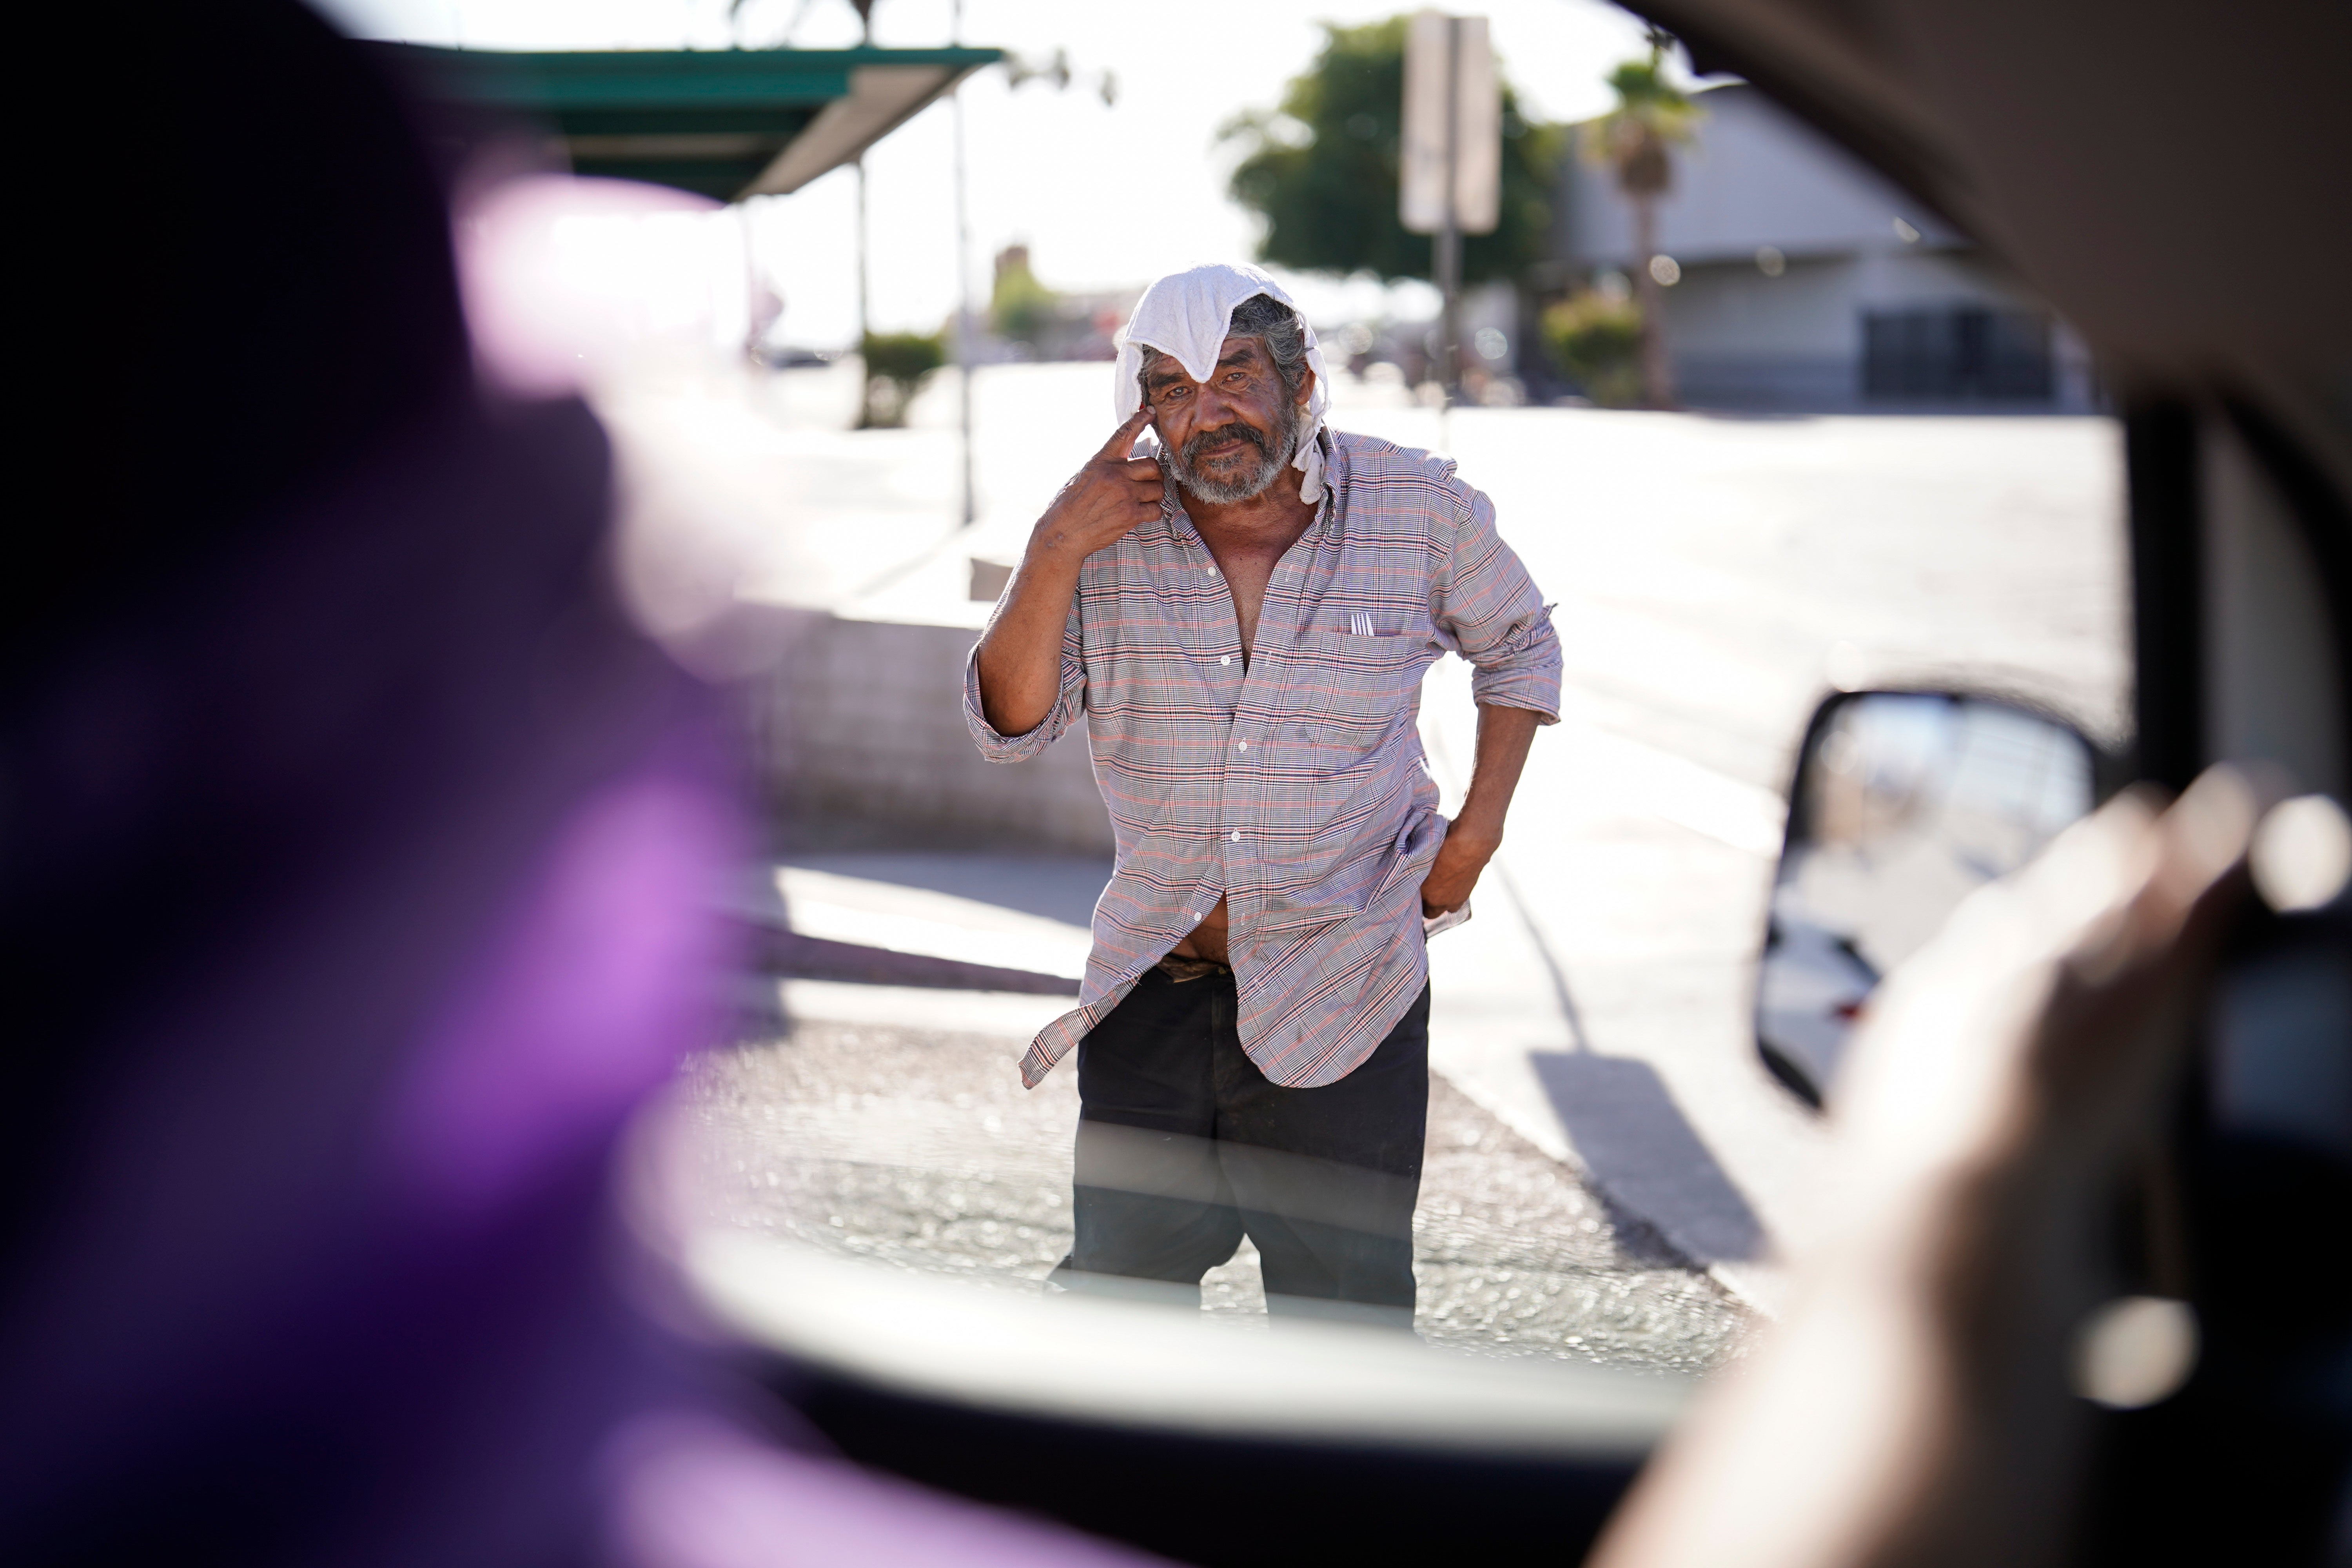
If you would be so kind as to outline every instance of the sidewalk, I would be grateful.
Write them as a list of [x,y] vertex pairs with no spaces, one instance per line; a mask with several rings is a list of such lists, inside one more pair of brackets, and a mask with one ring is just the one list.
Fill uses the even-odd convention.
[[[1822,1128],[1760,1070],[1746,1029],[1749,979],[1778,842],[1779,797],[1570,719],[1540,736],[1518,790],[1505,847],[1474,896],[1475,921],[1431,943],[1433,1066],[1537,1147],[1579,1169],[1615,1204],[1651,1221],[1675,1247],[1752,1306],[1774,1313],[1785,1300],[1787,1247],[1810,1237],[1828,1147]],[[1458,802],[1475,734],[1465,667],[1441,664],[1424,689],[1423,742],[1449,811]]]

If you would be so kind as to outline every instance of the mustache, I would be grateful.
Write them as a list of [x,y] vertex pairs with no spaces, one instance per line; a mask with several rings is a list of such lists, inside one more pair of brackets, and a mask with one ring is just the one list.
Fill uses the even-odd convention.
[[1233,421],[1223,426],[1195,433],[1184,445],[1182,455],[1187,466],[1194,465],[1208,447],[1237,436],[1255,447],[1262,458],[1271,455],[1270,440],[1266,435],[1240,421]]

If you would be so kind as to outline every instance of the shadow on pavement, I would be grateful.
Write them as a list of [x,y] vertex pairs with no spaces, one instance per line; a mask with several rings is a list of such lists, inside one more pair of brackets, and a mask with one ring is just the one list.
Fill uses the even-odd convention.
[[874,946],[808,937],[786,929],[761,929],[752,943],[759,971],[774,977],[835,981],[853,984],[1078,996],[1081,984],[1076,979],[1029,971],[960,961]]
[[1684,1117],[1656,1071],[1645,1061],[1583,1053],[1537,1052],[1529,1058],[1572,1145],[1599,1185],[1613,1198],[1654,1221],[1664,1221],[1671,1242],[1700,1265],[1752,1259],[1764,1251],[1763,1229],[1750,1207]]
[[1110,860],[1066,854],[896,850],[803,851],[784,855],[784,864],[951,895],[1084,928],[1090,927],[1094,907],[1113,870]]
[[1655,1069],[1643,1060],[1597,1055],[1566,973],[1540,929],[1526,914],[1528,904],[1507,871],[1498,867],[1499,879],[1538,959],[1576,1049],[1569,1052],[1531,1052],[1528,1058],[1572,1146],[1597,1187],[1614,1205],[1659,1232],[1672,1247],[1700,1266],[1752,1259],[1766,1251],[1762,1227],[1752,1209],[1683,1115]]

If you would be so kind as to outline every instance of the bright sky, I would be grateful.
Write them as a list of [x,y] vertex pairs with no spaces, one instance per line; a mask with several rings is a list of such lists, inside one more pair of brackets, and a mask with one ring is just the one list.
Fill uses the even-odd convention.
[[[1235,150],[1216,145],[1217,128],[1248,108],[1270,108],[1320,47],[1320,23],[1360,24],[1412,8],[1405,0],[1199,0],[1181,7],[1085,0],[968,0],[958,37],[952,0],[878,0],[874,16],[881,47],[991,46],[1041,60],[1061,47],[1080,79],[1064,92],[1039,79],[1013,89],[1003,70],[984,71],[965,85],[973,291],[984,304],[991,258],[1003,245],[1025,240],[1041,280],[1068,289],[1126,287],[1202,260],[1250,258],[1255,221],[1224,195]],[[739,39],[724,0],[316,0],[343,27],[359,35],[485,48],[728,47]],[[872,315],[877,330],[932,330],[952,312],[956,296],[951,110],[942,101],[896,132],[867,155]],[[1601,0],[1493,0],[1486,7],[1505,71],[1538,118],[1584,119],[1608,107],[1605,70],[1641,51],[1642,22]],[[845,346],[855,336],[854,174],[845,168],[791,195],[751,204],[757,253],[787,300],[782,338],[814,347]],[[739,19],[741,44],[844,47],[857,42],[857,21],[847,0],[748,0]],[[1433,312],[1429,289],[1297,279],[1296,292],[1318,322]],[[1106,69],[1117,79],[1117,103],[1107,108],[1093,87]]]

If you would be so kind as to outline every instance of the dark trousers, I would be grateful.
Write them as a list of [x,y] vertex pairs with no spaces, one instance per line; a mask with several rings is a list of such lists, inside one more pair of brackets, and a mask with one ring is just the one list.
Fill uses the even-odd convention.
[[1411,1327],[1415,1297],[1412,1235],[1427,1116],[1427,988],[1370,1058],[1345,1078],[1318,1089],[1275,1086],[1245,1055],[1237,1037],[1235,985],[1230,970],[1180,983],[1153,968],[1079,1046],[1080,1120],[1076,1149],[1074,1248],[1054,1278],[1071,1289],[1121,1293],[1116,1279],[1158,1281],[1197,1297],[1202,1274],[1232,1258],[1245,1234],[1258,1247],[1270,1310]]

